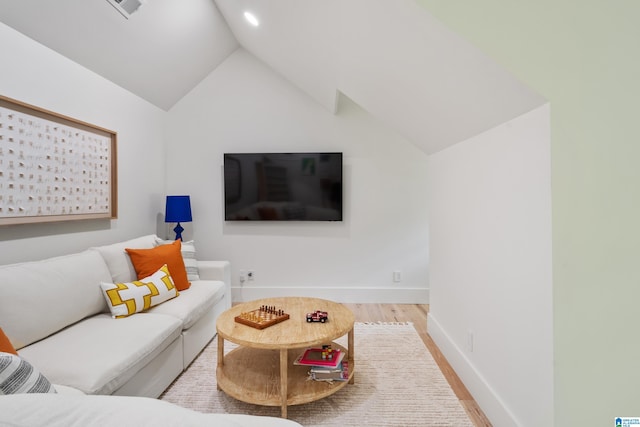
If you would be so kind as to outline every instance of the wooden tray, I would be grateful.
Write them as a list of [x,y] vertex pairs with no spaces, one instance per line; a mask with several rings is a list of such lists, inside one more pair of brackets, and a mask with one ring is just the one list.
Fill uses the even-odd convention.
[[261,308],[247,312],[242,313],[234,318],[235,322],[239,323],[258,329],[263,329],[281,322],[290,318],[290,316],[282,310],[274,307],[261,307]]

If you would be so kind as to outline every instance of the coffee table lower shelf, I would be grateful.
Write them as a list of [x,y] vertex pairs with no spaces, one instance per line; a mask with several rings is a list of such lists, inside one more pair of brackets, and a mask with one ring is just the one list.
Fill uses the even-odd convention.
[[[247,403],[268,406],[278,406],[283,407],[283,416],[286,416],[286,406],[298,405],[315,401],[335,393],[351,381],[327,383],[327,382],[308,380],[309,367],[294,365],[293,362],[304,349],[288,349],[287,394],[286,403],[282,402],[280,378],[280,350],[259,349],[239,346],[224,356],[223,364],[217,366],[216,375],[218,388],[233,398]],[[338,344],[332,342],[332,348],[338,348],[345,353],[345,361],[348,357],[348,349]],[[349,377],[352,381],[355,369],[354,363],[350,362]]]

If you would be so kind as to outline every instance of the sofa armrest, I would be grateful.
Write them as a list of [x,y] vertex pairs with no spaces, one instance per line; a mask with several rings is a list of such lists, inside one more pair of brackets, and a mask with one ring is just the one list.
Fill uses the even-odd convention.
[[231,282],[231,278],[230,265],[229,261],[202,261],[198,260],[197,264],[199,275],[201,280],[216,280],[223,281],[228,284],[232,283]]
[[223,299],[221,306],[223,311],[224,310],[231,308],[232,302],[230,261],[202,261],[198,260],[197,263],[199,274],[201,280],[216,280],[224,282],[225,288]]

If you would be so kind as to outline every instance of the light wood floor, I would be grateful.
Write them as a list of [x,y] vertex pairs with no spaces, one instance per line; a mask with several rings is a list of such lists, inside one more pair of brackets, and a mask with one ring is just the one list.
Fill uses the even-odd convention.
[[353,311],[356,322],[412,322],[419,335],[439,366],[445,377],[476,427],[491,427],[492,425],[486,417],[471,395],[433,341],[427,332],[427,321],[428,305],[408,304],[343,304]]

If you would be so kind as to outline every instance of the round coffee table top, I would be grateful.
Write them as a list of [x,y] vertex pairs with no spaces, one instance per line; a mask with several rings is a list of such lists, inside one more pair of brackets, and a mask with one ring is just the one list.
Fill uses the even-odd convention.
[[[218,317],[216,325],[218,334],[224,339],[246,347],[269,349],[277,349],[300,348],[325,344],[346,334],[353,329],[355,320],[353,313],[343,305],[332,301],[317,298],[297,297],[282,297],[280,298],[266,298],[236,305],[223,313]],[[259,329],[236,322],[234,317],[260,308],[262,306],[273,306],[276,310],[281,309],[291,317],[281,322],[263,329]],[[306,314],[317,310],[326,311],[328,315],[327,323],[315,322],[307,322]]]

